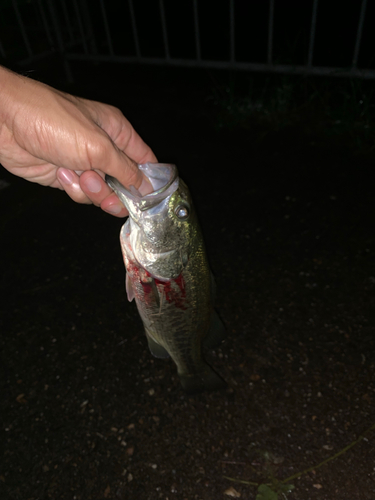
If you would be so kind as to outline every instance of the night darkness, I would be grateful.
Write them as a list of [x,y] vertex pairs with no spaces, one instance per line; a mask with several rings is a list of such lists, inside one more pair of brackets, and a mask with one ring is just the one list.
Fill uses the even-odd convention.
[[[226,391],[187,396],[181,389],[173,362],[151,357],[135,305],[126,301],[123,265],[118,238],[122,222],[92,206],[74,204],[63,192],[29,183],[0,169],[0,330],[1,436],[0,498],[6,500],[177,499],[208,500],[233,497],[248,500],[373,500],[375,496],[374,406],[375,400],[375,287],[373,82],[351,79],[253,74],[241,72],[72,61],[73,84],[68,84],[58,55],[22,66],[17,63],[27,55],[15,27],[10,2],[0,2],[0,40],[8,56],[0,62],[62,90],[119,107],[162,162],[176,163],[192,194],[201,223],[217,288],[216,307],[228,331],[226,342],[205,357],[228,384]],[[361,2],[320,1],[313,65],[350,67]],[[312,2],[275,1],[274,62],[306,64]],[[267,61],[268,2],[235,2],[236,60],[259,62]],[[199,2],[202,58],[218,60],[229,58],[228,1]],[[171,57],[195,57],[192,2],[164,0]],[[142,56],[164,56],[158,3],[138,0],[134,4],[137,19],[143,18],[140,39]],[[135,55],[127,2],[106,1],[115,54]],[[357,66],[374,70],[374,4],[368,4]],[[33,51],[45,43],[32,2],[20,2],[22,14],[27,14]],[[98,1],[89,3],[100,55],[108,51]]]

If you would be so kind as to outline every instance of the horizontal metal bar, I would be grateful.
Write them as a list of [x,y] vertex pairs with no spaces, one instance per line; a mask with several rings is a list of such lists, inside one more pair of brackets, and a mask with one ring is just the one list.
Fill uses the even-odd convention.
[[58,53],[58,51],[53,49],[49,49],[34,55],[18,61],[15,63],[20,66],[26,66],[50,56]]
[[292,66],[294,65],[271,64],[237,62],[234,64],[229,61],[220,61],[188,59],[176,59],[172,58],[167,61],[163,58],[153,58],[130,56],[115,56],[111,57],[103,55],[98,55],[94,56],[82,54],[66,54],[67,59],[72,61],[77,60],[82,60],[96,62],[130,63],[166,66],[171,66],[193,68],[228,69],[243,71],[254,71],[268,73],[311,75],[323,76],[346,77],[355,77],[367,79],[375,79],[375,70],[352,68],[321,67],[304,65]]
[[[16,62],[17,65],[22,66],[33,64],[33,63],[38,61],[56,54],[58,54],[58,49],[51,48],[38,53],[31,56],[23,59]],[[65,46],[66,49],[74,47],[80,44],[80,41],[76,41],[74,42],[70,42],[66,45]]]

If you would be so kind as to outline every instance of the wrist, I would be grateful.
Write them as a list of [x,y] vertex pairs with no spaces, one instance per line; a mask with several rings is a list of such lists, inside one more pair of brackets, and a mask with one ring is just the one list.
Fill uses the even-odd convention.
[[19,84],[23,77],[1,66],[0,67],[0,126],[5,125],[10,127],[16,104],[17,89],[19,88]]

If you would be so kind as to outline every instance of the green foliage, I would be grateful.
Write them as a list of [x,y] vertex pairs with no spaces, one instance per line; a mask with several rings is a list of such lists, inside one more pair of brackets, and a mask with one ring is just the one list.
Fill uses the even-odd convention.
[[277,479],[274,473],[274,466],[282,463],[284,459],[275,455],[272,453],[265,450],[258,450],[259,455],[265,460],[263,473],[265,472],[268,478],[272,482],[265,484],[260,484],[255,482],[237,479],[232,477],[224,476],[228,480],[239,483],[254,486],[258,486],[258,492],[255,500],[287,500],[287,494],[291,492],[294,488],[294,485],[288,483],[290,481],[322,467],[346,453],[352,448],[362,441],[370,433],[375,431],[375,423],[367,429],[356,439],[333,455],[327,458],[319,463],[299,472],[296,473],[289,477],[282,480]]
[[278,481],[275,481],[275,484],[270,485],[262,484],[258,487],[258,492],[256,496],[255,500],[278,500],[283,499],[283,500],[287,499],[286,494],[290,492],[294,489],[294,486],[290,484],[284,484]]
[[265,484],[261,484],[258,488],[258,493],[255,500],[278,500],[278,494],[271,488]]

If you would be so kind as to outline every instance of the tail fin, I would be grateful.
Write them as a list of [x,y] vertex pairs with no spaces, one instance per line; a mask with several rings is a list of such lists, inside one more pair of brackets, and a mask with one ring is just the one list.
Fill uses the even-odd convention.
[[198,393],[206,390],[211,391],[218,390],[222,389],[226,387],[226,383],[210,366],[206,365],[205,370],[198,373],[188,374],[184,374],[180,375],[180,381],[182,386],[187,393],[190,394]]

